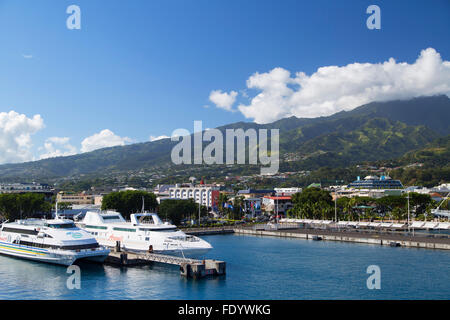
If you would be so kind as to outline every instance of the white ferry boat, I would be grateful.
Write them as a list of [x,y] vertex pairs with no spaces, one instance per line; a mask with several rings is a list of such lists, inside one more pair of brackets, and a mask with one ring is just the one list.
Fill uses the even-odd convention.
[[119,241],[122,248],[129,251],[146,252],[151,251],[158,253],[181,255],[192,257],[201,256],[213,248],[208,242],[198,237],[186,234],[175,226],[161,220],[156,213],[139,213],[130,215],[131,221],[127,222],[120,213],[112,211],[102,212],[96,212],[88,211],[79,226],[92,233],[100,244],[112,247]]
[[69,266],[79,259],[101,262],[105,260],[111,250],[107,248],[100,246],[93,236],[89,233],[75,226],[74,222],[70,220],[60,219],[47,220],[41,219],[26,219],[2,224],[0,230],[0,253],[11,256],[33,260]]

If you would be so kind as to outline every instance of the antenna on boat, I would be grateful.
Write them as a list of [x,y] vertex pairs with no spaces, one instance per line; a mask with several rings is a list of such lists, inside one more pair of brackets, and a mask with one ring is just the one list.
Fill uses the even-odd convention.
[[59,219],[58,210],[58,200],[56,200],[55,205],[55,211],[56,219]]

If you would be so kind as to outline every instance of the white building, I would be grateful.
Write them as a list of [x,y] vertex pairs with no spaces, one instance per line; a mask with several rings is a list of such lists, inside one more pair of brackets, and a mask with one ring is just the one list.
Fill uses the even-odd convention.
[[290,195],[297,193],[302,192],[302,188],[295,187],[292,187],[288,188],[274,188],[276,194],[281,195],[281,194]]
[[173,187],[169,189],[169,197],[173,199],[194,199],[195,202],[208,207],[212,207],[217,204],[217,201],[219,193],[219,189],[215,187],[206,186],[198,185],[200,186],[182,187]]
[[0,193],[23,193],[27,192],[42,193],[50,193],[52,192],[51,188],[47,185],[32,183],[27,184],[21,183],[0,183]]

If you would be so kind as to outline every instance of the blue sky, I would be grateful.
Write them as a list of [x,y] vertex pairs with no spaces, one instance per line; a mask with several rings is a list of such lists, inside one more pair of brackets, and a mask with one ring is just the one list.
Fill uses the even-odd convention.
[[[177,127],[192,130],[194,120],[202,120],[205,127],[214,127],[237,121],[253,121],[237,109],[239,104],[250,105],[252,98],[260,92],[260,88],[247,88],[247,80],[255,73],[269,73],[274,67],[290,71],[292,79],[300,71],[309,76],[324,66],[344,66],[355,62],[375,64],[385,62],[392,56],[399,62],[414,63],[422,50],[432,47],[446,61],[450,60],[450,2],[446,0],[422,1],[298,1],[225,0],[103,1],[97,0],[45,1],[0,0],[0,112],[14,111],[30,118],[39,113],[46,126],[31,135],[33,156],[39,157],[40,149],[49,137],[68,137],[72,145],[79,149],[82,140],[107,128],[120,137],[129,137],[132,142],[147,142],[150,136],[170,135]],[[232,112],[216,107],[209,97],[212,90],[234,91],[238,92]],[[66,29],[67,8],[71,3],[81,7],[81,30]],[[381,30],[368,30],[366,9],[371,3],[381,7]],[[288,115],[291,109],[287,109],[279,115]]]

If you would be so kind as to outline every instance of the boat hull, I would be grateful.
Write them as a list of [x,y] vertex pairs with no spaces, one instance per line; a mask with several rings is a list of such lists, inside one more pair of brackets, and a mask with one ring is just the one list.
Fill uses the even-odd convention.
[[0,242],[0,254],[6,255],[18,258],[60,265],[68,266],[72,265],[75,261],[80,259],[99,262],[103,262],[109,254],[110,250],[105,248],[96,249],[95,251],[84,250],[79,252],[57,252],[45,249],[37,248],[26,246],[2,242]]

